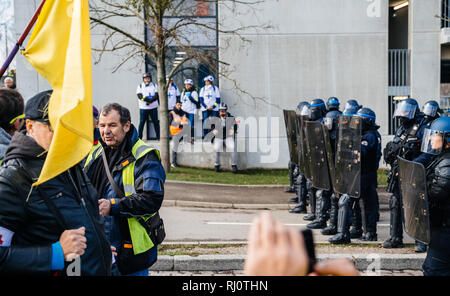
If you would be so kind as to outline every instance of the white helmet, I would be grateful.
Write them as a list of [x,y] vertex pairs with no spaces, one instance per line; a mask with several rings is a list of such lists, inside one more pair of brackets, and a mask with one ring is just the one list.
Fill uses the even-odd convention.
[[186,79],[184,82],[184,84],[187,84],[194,85],[193,80],[191,79]]
[[209,75],[205,77],[204,80],[205,81],[207,81],[214,82],[214,78],[210,75]]

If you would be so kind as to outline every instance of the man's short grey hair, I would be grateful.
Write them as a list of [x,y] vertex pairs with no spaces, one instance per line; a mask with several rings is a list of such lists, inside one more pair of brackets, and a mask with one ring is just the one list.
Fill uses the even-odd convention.
[[117,103],[109,103],[102,108],[100,113],[104,116],[107,116],[111,110],[115,110],[119,113],[120,117],[120,121],[122,125],[124,125],[128,122],[131,122],[131,118],[130,111],[125,107]]

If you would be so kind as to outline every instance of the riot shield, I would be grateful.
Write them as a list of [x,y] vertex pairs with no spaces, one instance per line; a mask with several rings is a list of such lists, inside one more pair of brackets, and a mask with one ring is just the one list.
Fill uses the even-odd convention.
[[309,166],[309,152],[306,139],[305,130],[305,123],[307,120],[305,116],[297,115],[296,116],[296,129],[297,141],[299,149],[299,162],[300,171],[307,179],[311,179],[310,167]]
[[299,157],[296,132],[296,115],[295,111],[291,110],[283,110],[285,122],[288,145],[290,156],[290,161],[298,165],[299,164],[298,155]]
[[305,121],[307,144],[309,149],[310,163],[311,179],[313,186],[318,189],[329,190],[331,189],[330,175],[328,163],[328,159],[326,147],[327,146],[324,134],[324,125],[319,122],[313,121]]
[[426,179],[426,172],[424,166],[419,163],[411,161],[398,157],[399,169],[399,178],[403,207],[403,219],[405,232],[414,239],[428,244],[430,240],[430,227]]
[[359,118],[351,116],[339,116],[339,126],[337,138],[335,161],[334,186],[335,192],[342,194],[346,194],[355,198],[360,198],[361,178],[361,132],[362,120]]
[[330,177],[330,185],[333,190],[334,186],[334,180],[333,176],[335,175],[335,157],[333,153],[329,130],[328,129],[325,125],[322,125],[324,137],[325,146],[326,150],[328,164]]

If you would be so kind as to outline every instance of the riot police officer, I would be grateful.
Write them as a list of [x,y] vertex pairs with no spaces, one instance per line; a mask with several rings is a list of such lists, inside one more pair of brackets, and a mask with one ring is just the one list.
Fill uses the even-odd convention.
[[[297,195],[293,197],[288,201],[291,203],[298,203],[295,207],[289,210],[290,213],[306,213],[307,194],[306,179],[304,172],[301,172],[299,166],[294,164],[293,170],[292,177],[294,181],[294,189]],[[298,104],[296,110],[296,114],[301,116],[302,115],[309,114],[309,110],[308,108],[309,104],[307,101],[303,101]],[[292,164],[290,161],[290,168]]]
[[[353,217],[351,220],[352,226],[350,230],[350,238],[361,238],[363,233],[362,226],[362,216],[361,211],[360,204],[358,200],[354,200],[352,208],[352,213]],[[362,106],[358,104],[356,100],[349,100],[346,104],[343,112],[342,113],[343,116],[351,116],[355,115]],[[332,210],[335,215],[334,220],[337,224],[337,218],[338,204],[339,196],[334,196],[334,199],[331,199],[333,209]],[[322,233],[325,235],[333,235],[337,232],[333,231],[324,230]],[[330,213],[330,218],[331,220],[332,213]]]
[[[296,185],[295,187],[296,178],[297,178],[299,174],[296,170],[296,166],[294,162],[289,161],[288,168],[289,168],[289,172],[290,186],[284,190],[286,193],[290,193],[297,192]],[[300,115],[302,108],[310,104],[306,101],[302,101],[297,105],[296,110],[296,114]],[[296,196],[290,199],[289,202],[296,203],[298,203],[298,197],[296,194]]]
[[[333,111],[329,111],[326,115],[324,119],[324,124],[329,131],[331,145],[332,151],[332,157],[334,161],[336,149],[337,130],[338,126],[338,116],[341,115],[341,111],[335,110]],[[337,233],[338,208],[338,203],[339,197],[336,193],[332,193],[330,200],[330,207],[329,216],[330,218],[328,226],[322,229],[321,233],[324,235],[333,235]]]
[[[383,248],[399,248],[403,247],[402,211],[402,205],[399,185],[398,180],[398,167],[397,156],[407,159],[423,163],[427,163],[431,156],[428,154],[421,155],[420,146],[422,139],[426,121],[424,117],[420,116],[420,112],[418,104],[416,100],[412,98],[408,98],[398,103],[397,107],[394,113],[394,117],[400,118],[400,125],[395,133],[394,140],[387,144],[383,154],[385,162],[391,165],[391,170],[388,176],[388,192],[392,193],[389,204],[390,208],[390,238],[383,243]],[[418,243],[416,251],[424,251],[424,246]]]
[[327,109],[328,112],[337,111],[339,111],[340,102],[339,102],[338,98],[334,97],[330,97],[327,101],[326,103]]
[[380,128],[376,123],[376,114],[369,108],[362,108],[357,112],[356,116],[362,119],[361,163],[361,197],[364,207],[364,232],[362,240],[371,241],[377,241],[377,236],[376,229],[379,213],[378,204],[378,195],[376,190],[377,186],[377,171],[379,167],[379,163],[381,158],[381,136],[377,130]]
[[425,261],[422,267],[424,271],[425,276],[450,276],[450,242],[450,199],[449,195],[450,189],[450,117],[442,117],[433,122],[429,129],[427,129],[422,144],[421,151],[433,155],[431,163],[426,167],[428,197],[431,229],[429,248]]
[[[342,194],[338,203],[338,219],[337,232],[329,241],[333,244],[341,244],[350,243],[352,238],[357,238],[362,237],[363,240],[373,241],[377,241],[376,226],[378,218],[378,196],[376,191],[377,183],[377,172],[381,155],[381,135],[376,131],[379,127],[376,123],[376,115],[370,108],[361,108],[354,116],[361,119],[361,135],[360,139],[361,143],[361,172],[359,194],[360,199],[348,196],[347,194]],[[364,234],[362,233],[359,203],[361,199],[364,205]],[[353,227],[350,231],[350,223],[353,222]],[[357,176],[357,174],[352,174],[352,176]],[[355,224],[355,219],[358,220]]]
[[[304,221],[305,220],[313,221],[307,225],[308,228],[313,229],[319,229],[324,228],[327,226],[326,222],[329,217],[329,214],[331,191],[322,190],[312,187],[310,197],[311,209],[312,213],[309,215],[304,217]],[[323,124],[324,120],[323,119],[327,112],[325,102],[321,99],[315,99],[310,102],[310,120],[319,122]],[[315,204],[315,211],[313,211],[313,204]]]

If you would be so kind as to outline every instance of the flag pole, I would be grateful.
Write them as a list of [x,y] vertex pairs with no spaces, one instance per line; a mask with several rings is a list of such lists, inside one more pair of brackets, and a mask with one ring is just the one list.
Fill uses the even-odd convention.
[[17,42],[15,46],[10,53],[0,70],[0,77],[4,76],[3,75],[6,71],[12,61],[19,50],[24,41],[34,25],[41,11],[44,4],[45,4],[46,0],[43,0],[42,2],[36,11],[28,25]]

